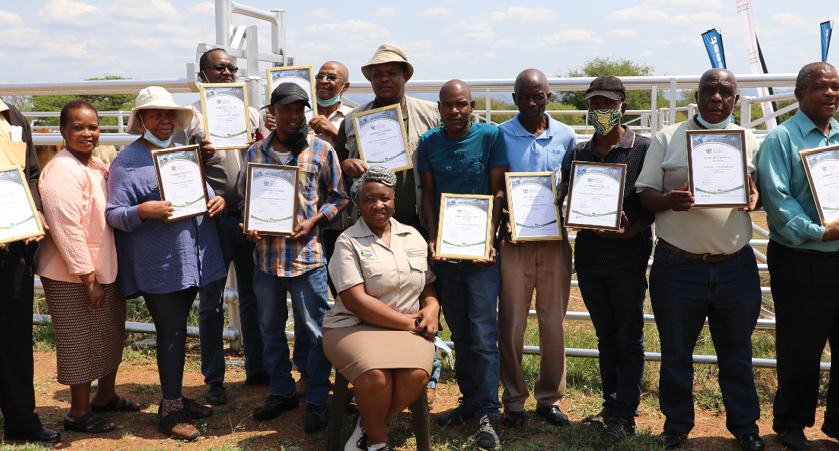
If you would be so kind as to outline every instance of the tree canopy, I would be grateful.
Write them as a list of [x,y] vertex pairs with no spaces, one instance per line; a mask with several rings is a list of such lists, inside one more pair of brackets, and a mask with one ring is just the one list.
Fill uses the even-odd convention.
[[[78,99],[84,100],[90,103],[99,111],[117,111],[121,110],[126,111],[131,110],[135,105],[135,96],[128,94],[107,94],[103,95],[58,95],[32,96],[31,104],[32,106],[31,111],[48,112],[60,111],[66,103]],[[59,125],[59,118],[41,118],[35,121],[34,125]],[[106,74],[100,77],[90,78],[86,80],[119,80],[127,78],[116,75]],[[118,118],[114,117],[100,117],[100,125],[117,125]],[[116,130],[103,130],[103,132],[116,132]]]

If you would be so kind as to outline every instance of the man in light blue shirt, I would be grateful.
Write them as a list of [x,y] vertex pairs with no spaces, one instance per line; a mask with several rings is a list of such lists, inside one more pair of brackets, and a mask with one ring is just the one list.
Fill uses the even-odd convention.
[[[778,389],[775,396],[773,429],[780,434],[782,443],[790,450],[809,450],[803,429],[814,425],[819,388],[820,360],[826,341],[836,344],[839,337],[839,283],[836,276],[839,272],[839,220],[821,224],[810,186],[799,154],[800,150],[839,145],[839,124],[833,117],[839,106],[839,75],[832,65],[825,63],[811,63],[801,69],[796,82],[795,95],[801,106],[797,114],[770,132],[760,147],[757,165],[762,198],[770,233],[767,257],[776,316],[776,340]],[[830,437],[839,440],[839,391],[831,387],[828,391],[827,405],[822,431]],[[831,370],[830,383],[834,382]]]
[[[568,417],[558,408],[566,387],[564,324],[570,289],[572,252],[563,227],[563,241],[512,241],[508,214],[503,214],[504,239],[500,246],[499,335],[498,339],[501,364],[500,376],[504,387],[502,399],[507,427],[522,427],[525,423],[523,409],[530,392],[521,370],[525,332],[531,301],[535,289],[541,348],[540,372],[534,387],[534,396],[537,402],[536,413],[544,417],[549,425],[564,426],[569,424]],[[576,135],[573,129],[551,118],[545,111],[551,96],[546,76],[538,70],[528,69],[519,74],[515,83],[513,98],[520,112],[514,118],[500,125],[507,145],[509,172],[555,172],[558,181],[563,160],[576,146]]]

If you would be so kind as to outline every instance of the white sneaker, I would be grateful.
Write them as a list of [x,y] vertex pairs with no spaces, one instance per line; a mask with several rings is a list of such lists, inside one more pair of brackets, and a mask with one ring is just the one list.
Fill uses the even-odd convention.
[[366,432],[360,423],[361,419],[360,415],[356,415],[354,421],[354,425],[352,433],[345,445],[344,451],[367,451],[367,436]]

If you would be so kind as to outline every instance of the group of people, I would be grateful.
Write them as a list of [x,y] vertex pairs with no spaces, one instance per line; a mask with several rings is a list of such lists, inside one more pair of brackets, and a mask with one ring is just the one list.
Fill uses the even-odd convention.
[[[619,163],[627,166],[620,230],[579,230],[573,252],[580,291],[597,333],[604,408],[581,422],[602,429],[600,438],[616,442],[635,435],[644,366],[643,305],[648,285],[662,349],[659,402],[666,419],[660,439],[667,449],[680,448],[694,425],[692,352],[707,317],[717,353],[727,427],[744,450],[763,450],[750,344],[762,302],[749,213],[763,204],[771,232],[768,255],[777,319],[778,386],[773,427],[789,450],[809,450],[803,430],[815,424],[820,356],[827,340],[839,339],[839,303],[832,300],[831,268],[839,267],[839,221],[821,225],[797,150],[839,144],[839,124],[833,118],[839,104],[839,74],[829,63],[811,63],[801,70],[794,90],[801,109],[761,143],[746,129],[749,207],[696,209],[688,184],[685,131],[709,129],[741,130],[730,118],[738,97],[736,76],[722,68],[707,71],[696,91],[697,114],[648,138],[620,123],[627,107],[625,87],[617,77],[597,77],[586,92],[594,138],[578,143],[575,131],[545,113],[552,96],[544,73],[528,68],[515,79],[513,98],[519,112],[500,126],[471,121],[475,104],[468,84],[454,79],[442,86],[437,104],[405,95],[405,85],[415,71],[402,48],[385,43],[360,70],[373,86],[374,100],[353,109],[340,101],[349,84],[346,66],[328,61],[316,74],[316,100],[292,82],[279,85],[272,93],[265,117],[252,107],[249,116],[257,135],[248,149],[216,150],[203,129],[200,103],[181,108],[162,87],[142,90],[130,115],[127,132],[143,136],[120,152],[109,168],[91,155],[99,139],[98,114],[90,103],[72,100],[61,111],[60,130],[67,146],[41,171],[24,117],[13,107],[0,103],[0,166],[22,165],[47,235],[2,245],[0,316],[7,319],[0,333],[0,399],[6,438],[51,442],[61,435],[41,425],[34,410],[30,315],[34,272],[40,275],[55,328],[59,383],[70,385],[72,398],[63,428],[90,433],[109,432],[116,427],[100,413],[139,410],[141,406],[116,394],[115,381],[124,342],[125,299],[142,296],[157,328],[157,358],[160,377],[159,431],[182,440],[200,436],[192,421],[213,415],[213,409],[182,395],[187,317],[198,294],[202,369],[209,405],[224,405],[223,290],[231,261],[236,268],[247,384],[271,386],[267,399],[252,414],[256,421],[270,420],[306,401],[305,431],[318,431],[326,425],[332,365],[353,384],[359,414],[344,450],[389,451],[386,422],[427,392],[431,400],[439,373],[435,344],[441,311],[455,346],[455,375],[462,396],[457,407],[436,417],[441,426],[478,419],[477,445],[489,450],[498,446],[501,409],[507,429],[525,426],[524,405],[530,394],[521,369],[527,316],[535,295],[542,358],[534,389],[536,411],[549,425],[566,426],[570,421],[560,407],[566,380],[564,326],[572,274],[572,249],[563,228],[561,241],[514,241],[505,199],[505,172],[556,172],[559,204],[564,202],[572,161]],[[298,222],[290,236],[275,236],[242,229],[247,163],[297,166],[300,171]],[[493,217],[489,259],[465,261],[437,257],[435,250],[442,193],[491,195]],[[188,144],[200,145],[209,196],[208,215],[168,222],[174,208],[160,197],[150,151]],[[413,168],[397,173],[361,160],[351,115],[389,105],[400,105]],[[214,48],[201,56],[199,76],[204,83],[234,82],[237,69],[226,51]],[[839,394],[829,389],[823,432],[839,440]],[[287,295],[292,299],[295,339],[293,356],[286,340]],[[645,270],[653,248],[652,223],[658,237],[648,283]],[[317,101],[319,115],[307,122],[305,114]],[[11,127],[23,127],[22,140],[12,139]],[[327,305],[327,290],[333,291],[334,307]]]

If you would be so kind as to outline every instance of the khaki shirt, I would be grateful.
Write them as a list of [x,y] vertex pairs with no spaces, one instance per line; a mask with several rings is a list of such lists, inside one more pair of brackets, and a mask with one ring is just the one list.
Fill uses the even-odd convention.
[[[339,293],[360,284],[364,284],[365,293],[378,299],[389,307],[401,313],[412,314],[420,310],[419,297],[425,286],[435,280],[434,274],[430,271],[427,258],[427,243],[414,228],[400,223],[391,218],[391,247],[386,246],[369,228],[361,218],[338,238],[333,256],[329,262],[329,273]],[[362,321],[344,306],[339,296],[334,306],[326,315],[323,321],[323,328],[351,327]]]
[[[24,167],[26,159],[27,146],[25,142],[13,142],[11,134],[12,130],[11,125],[1,113],[0,115],[0,167],[17,166]],[[8,110],[8,106],[0,99],[0,112]]]
[[[681,249],[692,253],[703,254],[731,254],[748,245],[753,232],[749,213],[733,208],[713,208],[709,209],[694,209],[689,212],[667,211],[656,212],[655,225],[656,236]],[[649,187],[664,193],[682,187],[688,180],[686,140],[685,131],[701,129],[691,117],[689,121],[669,126],[657,133],[647,151],[643,167],[635,185],[638,193]],[[757,140],[750,130],[745,131],[745,148],[749,172],[757,184],[756,170],[754,164],[759,145]],[[740,126],[729,124],[726,130],[741,130]]]

